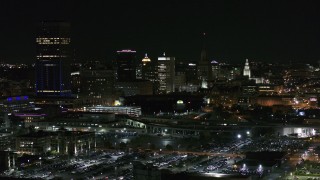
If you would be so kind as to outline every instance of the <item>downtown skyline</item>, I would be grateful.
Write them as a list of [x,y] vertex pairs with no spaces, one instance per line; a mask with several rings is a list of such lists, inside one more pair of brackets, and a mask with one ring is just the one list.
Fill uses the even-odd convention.
[[71,41],[75,54],[76,61],[97,60],[105,60],[110,62],[115,58],[117,50],[126,49],[136,50],[138,59],[143,58],[146,52],[153,61],[164,52],[179,59],[187,61],[199,61],[202,47],[202,33],[206,33],[206,44],[209,59],[216,60],[222,62],[243,63],[246,58],[254,61],[275,62],[302,62],[316,63],[320,58],[318,51],[320,47],[319,38],[320,26],[318,22],[319,14],[316,10],[316,4],[314,0],[307,3],[270,1],[266,2],[245,1],[241,2],[232,1],[228,2],[220,1],[211,2],[207,1],[182,3],[177,1],[163,2],[158,1],[154,2],[141,1],[137,2],[124,1],[118,2],[112,2],[94,1],[90,2],[62,1],[30,1],[26,2],[14,0],[3,2],[0,8],[1,20],[4,25],[0,32],[1,41],[0,46],[0,61],[12,63],[35,63],[35,37],[36,24],[41,21],[50,20],[63,20],[71,23]]

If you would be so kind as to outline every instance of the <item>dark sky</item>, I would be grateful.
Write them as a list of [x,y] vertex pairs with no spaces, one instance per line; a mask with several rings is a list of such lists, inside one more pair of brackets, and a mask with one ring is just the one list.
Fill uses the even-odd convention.
[[165,51],[167,55],[171,55],[179,59],[190,61],[199,59],[202,46],[201,39],[202,32],[207,32],[207,44],[209,57],[218,61],[243,62],[245,58],[260,61],[281,61],[285,62],[292,61],[315,62],[320,60],[320,7],[316,1],[270,0],[254,0],[250,1],[240,0],[229,1],[225,0],[218,1],[210,0],[194,0],[190,2],[174,0],[169,1],[161,0],[151,0],[145,1],[133,0],[129,1],[123,0],[80,0],[74,1],[60,0],[19,0],[2,0],[0,4],[0,60],[7,62],[33,62],[35,54],[35,25],[38,21],[47,20],[63,20],[70,21],[72,26],[72,39],[73,47],[76,51],[76,57],[80,60],[96,60],[109,61],[115,58],[115,50],[131,48],[138,51],[138,58],[141,58],[146,51],[153,59]]

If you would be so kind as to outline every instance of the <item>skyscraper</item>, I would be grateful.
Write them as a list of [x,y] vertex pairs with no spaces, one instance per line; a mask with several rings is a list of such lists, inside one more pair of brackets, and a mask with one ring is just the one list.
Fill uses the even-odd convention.
[[135,81],[136,79],[136,69],[137,65],[136,58],[136,51],[128,50],[120,50],[122,51],[117,51],[117,57],[116,61],[117,69],[117,81],[122,82],[131,81]]
[[248,60],[247,58],[246,60],[243,72],[243,76],[248,76],[249,80],[251,77],[251,72]]
[[104,65],[98,61],[90,61],[86,63],[85,63],[82,68],[80,72],[81,76],[81,96],[86,102],[96,104],[107,105],[111,105],[115,99],[115,81],[114,70],[111,69]]
[[198,83],[197,78],[197,63],[195,62],[191,62],[187,64],[186,69],[186,83],[189,84],[194,84],[194,85],[198,84],[197,81]]
[[201,56],[198,67],[198,78],[201,83],[202,88],[207,88],[208,81],[211,81],[212,79],[212,71],[210,61],[208,60],[206,48],[205,39],[205,32],[203,35],[203,48],[201,52]]
[[162,93],[167,93],[174,92],[175,88],[174,80],[175,78],[175,57],[166,57],[165,53],[163,56],[164,57],[158,57],[158,70],[159,88],[159,92]]
[[151,62],[151,60],[146,53],[145,56],[142,60],[141,62],[142,64],[142,79],[144,80],[155,81],[155,71],[154,67]]
[[36,59],[36,96],[71,96],[70,79],[70,64],[71,60],[70,45],[70,24],[66,22],[58,21],[44,21],[39,24],[37,33],[36,38],[36,52],[37,50]]

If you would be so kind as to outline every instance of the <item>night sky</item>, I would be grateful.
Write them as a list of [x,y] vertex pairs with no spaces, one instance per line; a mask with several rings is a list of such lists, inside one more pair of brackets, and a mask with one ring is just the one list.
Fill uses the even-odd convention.
[[172,1],[156,0],[141,1],[135,0],[128,1],[122,0],[82,0],[64,2],[67,0],[41,0],[37,1],[31,0],[2,0],[0,4],[0,20],[1,24],[0,33],[0,61],[11,62],[20,62],[31,63],[35,61],[35,33],[36,23],[43,20],[63,20],[70,21],[72,26],[72,41],[78,61],[92,60],[111,61],[115,56],[115,51],[122,49],[133,49],[138,51],[138,58],[141,58],[146,51],[153,60],[164,52],[169,55],[185,61],[197,61],[200,57],[200,53],[202,46],[202,33],[207,32],[207,46],[209,58],[219,61],[236,62],[244,62],[245,57],[255,61],[274,62],[286,62],[290,61],[313,62],[320,60],[320,7],[316,1],[295,1],[291,0],[283,1],[259,1],[255,0],[249,1],[239,0],[229,1],[225,0],[217,1],[209,1],[193,0],[189,2],[170,0]]

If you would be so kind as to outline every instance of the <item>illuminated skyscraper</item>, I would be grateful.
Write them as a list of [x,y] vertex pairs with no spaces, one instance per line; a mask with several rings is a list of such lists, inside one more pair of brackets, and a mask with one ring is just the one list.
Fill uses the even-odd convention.
[[155,81],[155,70],[153,64],[152,65],[151,60],[147,55],[146,53],[145,56],[142,60],[141,62],[142,64],[142,79],[144,80]]
[[247,58],[246,60],[243,72],[243,76],[248,76],[249,80],[251,77],[251,72],[248,60]]
[[122,82],[131,81],[135,81],[136,79],[136,69],[137,65],[136,58],[136,51],[128,50],[120,50],[122,51],[117,51],[117,57],[116,62],[117,68],[117,81]]
[[71,96],[70,79],[70,64],[71,60],[70,45],[70,24],[66,22],[56,21],[47,21],[39,24],[36,39],[36,52],[37,50],[36,59],[36,96]]
[[159,92],[162,93],[167,93],[174,92],[175,88],[174,80],[175,78],[175,58],[173,57],[166,57],[164,53],[163,57],[158,57],[158,70],[159,88]]

